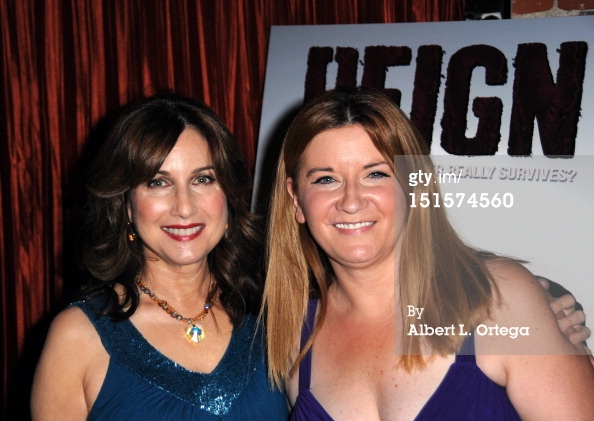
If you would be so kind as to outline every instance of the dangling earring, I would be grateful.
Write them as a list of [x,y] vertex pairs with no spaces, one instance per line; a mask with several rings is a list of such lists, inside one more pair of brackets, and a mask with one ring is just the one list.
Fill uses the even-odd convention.
[[136,234],[133,226],[130,222],[126,225],[128,225],[128,230],[129,232],[127,237],[129,242],[134,242],[136,238]]

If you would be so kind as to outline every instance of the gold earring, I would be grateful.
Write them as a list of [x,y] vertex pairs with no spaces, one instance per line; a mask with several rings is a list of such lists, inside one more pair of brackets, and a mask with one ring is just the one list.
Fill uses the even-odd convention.
[[136,238],[136,234],[133,227],[131,223],[128,223],[128,228],[130,232],[129,232],[127,237],[129,242],[134,242]]

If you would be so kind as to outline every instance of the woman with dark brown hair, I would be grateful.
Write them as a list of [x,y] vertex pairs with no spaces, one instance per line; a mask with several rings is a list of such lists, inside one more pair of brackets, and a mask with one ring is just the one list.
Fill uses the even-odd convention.
[[261,231],[246,205],[249,186],[248,173],[234,138],[215,113],[197,101],[171,94],[143,99],[128,106],[117,121],[90,170],[88,208],[83,247],[83,264],[91,276],[83,297],[58,315],[52,325],[36,374],[32,396],[32,413],[35,420],[79,419],[102,420],[184,420],[287,419],[287,404],[282,392],[273,390],[267,380],[262,334],[255,317],[261,302]]

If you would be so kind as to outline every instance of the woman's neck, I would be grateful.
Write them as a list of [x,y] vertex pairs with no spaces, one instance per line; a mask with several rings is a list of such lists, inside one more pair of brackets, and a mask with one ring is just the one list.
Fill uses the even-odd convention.
[[399,295],[398,276],[393,261],[383,265],[377,265],[372,268],[361,269],[357,268],[348,268],[341,266],[334,267],[335,278],[328,294],[329,300],[337,309],[352,313],[363,313],[370,317],[376,314],[380,317],[385,314],[386,308],[393,308]]
[[158,293],[160,298],[174,302],[184,303],[196,300],[203,302],[211,287],[213,280],[207,264],[193,266],[171,267],[148,262],[145,269],[142,273],[142,280],[150,289]]

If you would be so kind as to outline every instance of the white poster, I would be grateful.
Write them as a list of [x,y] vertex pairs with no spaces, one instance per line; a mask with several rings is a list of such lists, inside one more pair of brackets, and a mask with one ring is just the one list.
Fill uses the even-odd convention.
[[448,177],[441,188],[459,200],[448,206],[448,213],[464,239],[472,245],[525,260],[533,273],[550,278],[572,292],[584,307],[592,328],[594,312],[594,16],[432,23],[299,26],[274,26],[271,31],[255,177],[254,206],[265,201],[283,131],[306,97],[340,84],[365,85],[386,91],[412,119],[428,141],[436,163],[444,174],[456,174],[458,184]]

